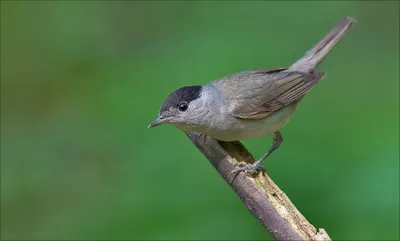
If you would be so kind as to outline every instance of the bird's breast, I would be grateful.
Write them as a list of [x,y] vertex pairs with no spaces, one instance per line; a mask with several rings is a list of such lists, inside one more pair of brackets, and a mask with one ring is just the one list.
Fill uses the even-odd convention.
[[276,112],[271,114],[264,118],[255,120],[237,118],[229,114],[223,114],[213,119],[207,119],[211,122],[203,124],[203,127],[198,127],[196,131],[222,141],[231,141],[251,139],[259,138],[263,136],[272,136],[274,132],[279,131],[289,120],[296,108],[296,104],[292,104],[287,106]]

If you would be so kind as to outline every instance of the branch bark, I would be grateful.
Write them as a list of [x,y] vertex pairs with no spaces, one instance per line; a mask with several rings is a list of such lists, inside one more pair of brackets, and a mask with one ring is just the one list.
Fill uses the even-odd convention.
[[234,169],[235,163],[244,162],[250,163],[254,162],[254,158],[240,142],[225,142],[217,141],[210,137],[189,132],[188,136],[191,140],[217,170],[226,182],[230,185],[250,211],[269,232],[276,240],[331,240],[325,230],[321,229],[317,232],[316,228],[306,220],[306,218],[299,212],[286,195],[272,180],[265,172],[260,172],[254,177],[250,177],[240,172],[235,178],[227,175]]

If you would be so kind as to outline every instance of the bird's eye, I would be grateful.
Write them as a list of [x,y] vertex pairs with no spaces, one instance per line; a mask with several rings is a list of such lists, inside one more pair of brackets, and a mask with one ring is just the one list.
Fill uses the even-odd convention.
[[188,109],[188,104],[185,102],[181,102],[178,107],[180,111],[184,112],[185,111]]

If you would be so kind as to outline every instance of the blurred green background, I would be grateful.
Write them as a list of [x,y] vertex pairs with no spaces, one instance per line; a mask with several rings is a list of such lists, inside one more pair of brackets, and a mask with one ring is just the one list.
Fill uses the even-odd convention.
[[[250,240],[271,238],[210,164],[182,132],[170,125],[147,130],[147,125],[156,117],[163,100],[170,92],[184,85],[204,84],[228,74],[260,68],[289,66],[307,51],[344,16],[353,16],[359,21],[333,50],[318,70],[328,74],[304,99],[289,124],[283,129],[284,143],[265,163],[269,174],[313,225],[326,229],[333,240],[399,239],[399,2],[289,2],[99,2],[91,1],[57,2],[1,1],[1,239],[177,239]],[[271,137],[243,142],[256,157],[260,157],[271,145]]]

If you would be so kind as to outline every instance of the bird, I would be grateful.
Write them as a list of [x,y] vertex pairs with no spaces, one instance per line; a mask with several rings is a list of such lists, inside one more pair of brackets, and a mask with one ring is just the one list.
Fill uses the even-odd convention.
[[261,170],[265,170],[261,163],[266,159],[280,146],[283,141],[281,130],[288,122],[302,99],[325,76],[325,72],[315,72],[316,68],[320,65],[330,51],[348,31],[356,21],[353,17],[345,17],[340,21],[316,44],[302,57],[289,67],[260,69],[240,72],[228,75],[203,85],[185,86],[175,90],[165,99],[159,111],[158,117],[147,126],[151,128],[163,124],[171,124],[186,133],[196,133],[212,137],[217,140],[226,142],[260,138],[264,136],[272,136],[273,140],[272,146],[267,150],[263,156],[253,163],[237,165],[230,174],[236,174],[242,172],[249,174],[254,174]]

